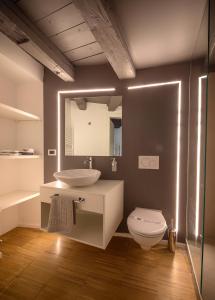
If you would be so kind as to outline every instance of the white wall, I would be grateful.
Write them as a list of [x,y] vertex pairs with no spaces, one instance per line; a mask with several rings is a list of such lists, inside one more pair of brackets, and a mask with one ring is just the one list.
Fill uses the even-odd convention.
[[13,81],[4,76],[4,74],[5,73],[1,72],[1,64],[0,66],[0,102],[5,104],[12,105],[16,105],[16,83]]
[[21,226],[33,228],[40,228],[41,226],[41,201],[40,197],[37,197],[29,201],[27,201],[23,203],[18,206],[18,226]]
[[[14,171],[14,162],[10,161],[0,160],[1,167],[0,178],[0,194],[4,194],[9,192],[12,190],[17,188],[17,184],[16,175]],[[16,147],[16,142],[15,138],[16,134],[16,122],[9,120],[0,118],[0,149],[10,149]],[[16,104],[16,84],[7,78],[5,78],[4,74],[1,70],[1,65],[0,68],[0,102],[10,105],[15,106]]]
[[[12,122],[6,119],[4,119],[0,118],[0,149],[11,148],[15,147],[15,142],[14,137],[16,133],[16,129],[15,122]],[[0,102],[5,104],[12,105],[16,105],[16,87],[13,82],[4,77],[3,73],[1,71],[1,66],[0,69]]]
[[[87,102],[87,110],[80,110],[74,101],[66,100],[66,108],[70,107],[70,115],[66,113],[66,134],[68,143],[68,147],[66,147],[66,154],[71,155],[72,151],[74,155],[78,155],[103,156],[108,156],[110,153],[110,117],[122,117],[122,113],[120,108],[113,112],[109,112],[106,104],[100,104]],[[68,134],[72,134],[72,138],[68,138]],[[69,142],[73,143],[73,147],[69,146]],[[70,118],[70,122],[67,122],[68,118]],[[71,125],[72,130],[68,129]],[[71,121],[71,123],[68,127],[68,125]]]
[[[29,160],[19,161],[18,168],[20,171],[19,181],[19,185],[21,189],[26,189],[34,191],[38,191],[40,186],[43,182],[43,83],[39,81],[30,81],[17,86],[16,96],[17,102],[17,106],[21,109],[25,110],[28,112],[35,114],[42,119],[39,121],[24,121],[18,122],[17,126],[16,143],[18,149],[29,148],[35,149],[36,153],[40,155],[40,158],[36,160]],[[26,174],[29,176],[26,179]]]
[[37,80],[28,80],[17,85],[16,90],[16,103],[19,108],[27,111],[38,116],[42,119],[43,119],[43,81]]
[[43,83],[39,81],[33,81],[25,83],[18,85],[16,91],[16,103],[19,108],[26,111],[36,115],[40,117],[41,121],[24,121],[18,122],[17,127],[17,138],[16,143],[18,148],[31,148],[29,147],[35,148],[38,153],[43,153],[43,129],[42,125],[43,121]]
[[43,66],[35,60],[29,55],[20,48],[13,42],[4,35],[5,34],[0,33],[0,58],[1,72],[5,76],[17,81],[22,82],[30,80],[36,80],[43,81]]

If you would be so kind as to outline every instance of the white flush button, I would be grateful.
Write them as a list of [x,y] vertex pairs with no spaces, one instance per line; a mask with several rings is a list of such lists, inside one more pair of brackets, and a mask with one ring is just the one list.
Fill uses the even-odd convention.
[[158,170],[159,168],[159,156],[138,156],[138,168],[141,169],[151,169]]

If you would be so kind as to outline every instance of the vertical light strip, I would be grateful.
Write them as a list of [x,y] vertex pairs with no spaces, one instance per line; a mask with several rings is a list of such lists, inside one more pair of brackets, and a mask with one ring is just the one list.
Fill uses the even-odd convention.
[[197,131],[197,153],[196,164],[197,168],[196,173],[196,210],[195,229],[195,235],[197,239],[199,235],[199,216],[200,196],[200,191],[201,171],[201,139],[202,123],[201,125],[202,119],[202,80],[208,77],[205,75],[198,78],[198,112]]
[[179,227],[179,221],[180,201],[180,166],[181,146],[181,120],[182,94],[182,85],[181,81],[171,81],[169,82],[165,82],[149,84],[134,86],[130,86],[129,85],[128,90],[133,90],[137,89],[154,87],[161,86],[169,85],[178,84],[178,94],[177,105],[178,109],[177,122],[177,149],[176,176],[176,193],[175,220],[175,224],[176,230],[178,233]]
[[178,232],[179,228],[179,213],[180,205],[179,201],[180,197],[180,162],[181,144],[181,105],[182,107],[181,100],[181,80],[178,84],[178,113],[177,132],[177,158],[176,177],[176,217],[175,224],[176,228],[176,232]]
[[66,90],[58,91],[57,96],[57,171],[59,172],[61,169],[61,95],[72,94],[92,93],[99,92],[112,92],[116,91],[116,89],[111,87],[112,88],[107,88],[89,89],[71,90]]
[[59,172],[61,169],[61,92],[58,92],[57,95],[57,171]]

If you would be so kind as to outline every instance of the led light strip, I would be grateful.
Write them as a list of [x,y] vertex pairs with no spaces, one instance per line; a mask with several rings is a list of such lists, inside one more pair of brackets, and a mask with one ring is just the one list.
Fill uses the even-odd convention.
[[177,154],[176,173],[176,205],[175,218],[175,222],[176,232],[178,232],[179,228],[179,215],[180,205],[179,201],[180,197],[180,163],[181,143],[181,108],[182,104],[181,99],[181,93],[182,85],[181,81],[171,81],[167,82],[163,82],[159,83],[147,84],[134,86],[130,86],[129,85],[128,90],[133,90],[145,88],[155,87],[162,86],[178,84],[178,109],[177,128]]
[[199,232],[199,216],[200,196],[200,191],[201,171],[201,136],[202,124],[201,126],[202,118],[202,80],[207,78],[207,76],[205,74],[204,76],[200,76],[198,79],[198,116],[197,135],[197,158],[196,162],[197,166],[196,179],[196,210],[195,229],[195,234],[196,238],[198,238]]
[[60,91],[57,93],[64,94],[71,94],[86,93],[99,92],[103,92],[114,91],[117,89],[113,88],[103,88],[99,89],[84,89],[72,90],[68,90]]
[[58,91],[57,96],[57,171],[60,171],[61,169],[61,95],[70,94],[76,94],[100,92],[113,92],[117,90],[114,88],[101,88],[99,89],[84,89],[70,90],[66,90]]
[[172,81],[168,82],[163,82],[159,83],[147,84],[134,86],[130,86],[126,89],[130,90],[139,89],[151,87],[163,86],[177,84],[181,83],[181,81]]

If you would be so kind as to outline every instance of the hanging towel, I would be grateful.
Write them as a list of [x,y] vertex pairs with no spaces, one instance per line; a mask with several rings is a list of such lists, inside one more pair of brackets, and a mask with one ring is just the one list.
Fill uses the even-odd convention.
[[51,197],[51,204],[48,223],[48,232],[60,232],[66,234],[71,233],[73,225],[73,220],[74,216],[73,215],[74,205],[74,201],[69,197],[63,196],[63,197],[58,194],[56,194]]

